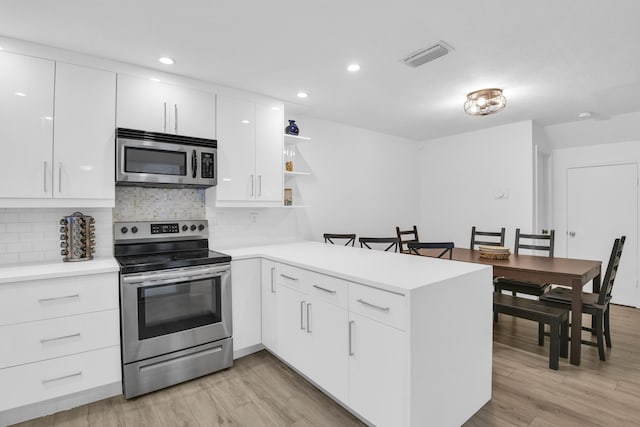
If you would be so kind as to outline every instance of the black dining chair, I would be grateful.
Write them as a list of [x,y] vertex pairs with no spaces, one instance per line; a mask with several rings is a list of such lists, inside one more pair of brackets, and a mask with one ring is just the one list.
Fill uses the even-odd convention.
[[[516,231],[514,254],[518,255],[521,249],[526,249],[535,251],[541,253],[553,259],[554,253],[555,231],[550,229],[549,234],[529,234],[521,233],[519,227]],[[494,287],[496,292],[500,292],[504,290],[511,291],[514,296],[518,293],[527,294],[537,296],[544,294],[550,287],[550,283],[539,283],[527,281],[514,280],[506,277],[498,277],[494,279]]]
[[[582,293],[582,313],[572,313],[572,317],[584,313],[592,316],[594,328],[583,326],[582,330],[588,331],[594,333],[596,337],[596,342],[584,340],[580,337],[571,337],[571,339],[580,339],[582,344],[598,347],[599,359],[605,361],[606,359],[604,346],[611,347],[610,317],[610,305],[612,290],[618,269],[626,237],[626,235],[615,239],[605,275],[598,293]],[[557,287],[540,296],[540,300],[550,304],[571,308],[571,289],[561,287]],[[544,325],[539,325],[539,338],[540,342],[544,342]]]
[[363,248],[373,249],[371,245],[376,245],[380,244],[384,245],[384,251],[389,251],[393,248],[393,252],[397,252],[399,240],[395,237],[362,237],[358,239],[360,243],[360,247]]
[[419,252],[420,249],[441,249],[442,251],[436,257],[441,258],[448,253],[448,258],[452,260],[453,250],[455,246],[453,242],[409,242],[407,245],[409,249],[411,254],[427,256]]
[[402,230],[396,225],[396,233],[399,243],[399,251],[402,253],[410,253],[409,249],[406,245],[410,242],[418,242],[419,240],[417,228],[415,224],[411,230]]
[[356,234],[341,234],[325,233],[323,235],[325,243],[336,244],[333,240],[345,240],[344,246],[354,246],[356,237]]
[[[475,250],[477,245],[492,246],[504,246],[505,240],[505,227],[501,228],[500,232],[478,231],[475,226],[472,227],[471,236],[470,249]],[[490,240],[479,240],[478,237],[482,239],[490,238]]]

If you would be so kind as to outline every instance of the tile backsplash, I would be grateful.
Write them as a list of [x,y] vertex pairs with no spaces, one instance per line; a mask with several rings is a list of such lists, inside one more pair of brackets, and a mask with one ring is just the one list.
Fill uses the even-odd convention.
[[[0,265],[33,263],[37,262],[60,261],[64,258],[60,255],[60,218],[70,215],[78,209],[68,208],[36,209],[18,209],[8,208],[0,210]],[[95,220],[96,248],[95,256],[111,256],[113,252],[112,212],[110,208],[87,208],[78,210],[86,215],[93,216]]]
[[116,187],[116,205],[113,211],[113,221],[181,220],[206,219],[205,206],[205,191],[201,189],[181,189],[134,187]]

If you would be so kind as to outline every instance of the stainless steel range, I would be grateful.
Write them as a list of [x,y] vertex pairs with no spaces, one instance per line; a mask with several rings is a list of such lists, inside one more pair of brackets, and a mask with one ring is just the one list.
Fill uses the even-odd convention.
[[207,221],[141,222],[114,222],[115,247],[114,252],[120,266],[121,328],[122,339],[123,383],[125,397],[130,398],[232,366],[232,338],[230,256],[209,250]]

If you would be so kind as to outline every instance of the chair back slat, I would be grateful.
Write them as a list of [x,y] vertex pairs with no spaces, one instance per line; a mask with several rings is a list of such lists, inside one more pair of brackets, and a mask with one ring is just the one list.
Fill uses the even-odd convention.
[[343,234],[325,233],[323,235],[325,243],[335,244],[333,240],[345,240],[344,246],[354,246],[355,240],[356,238],[356,234]]
[[453,242],[411,242],[407,244],[411,254],[422,255],[419,251],[419,249],[443,249],[437,257],[442,258],[445,254],[449,254],[449,259],[452,259],[453,250],[455,246]]
[[610,300],[612,289],[618,269],[626,237],[625,235],[620,238],[615,239],[608,265],[600,290],[598,299],[598,303],[602,305],[606,304]]
[[[550,230],[548,234],[529,234],[521,233],[519,228],[517,228],[516,232],[514,252],[516,255],[519,254],[519,249],[527,249],[542,252],[546,252],[548,257],[552,258],[554,255],[555,230]],[[523,239],[535,241],[534,242],[522,242]],[[546,244],[537,242],[536,241],[546,241]]]
[[[504,246],[505,240],[505,228],[503,227],[500,232],[496,232],[478,231],[475,226],[472,227],[470,249],[474,250],[477,245],[494,246]],[[490,237],[499,238],[498,242],[494,239],[487,241],[477,239],[478,235],[483,238]]]
[[414,225],[412,230],[400,230],[400,228],[396,226],[396,232],[398,240],[399,249],[401,253],[406,253],[410,252],[408,247],[406,245],[410,242],[418,242],[419,240],[418,234],[417,227]]
[[358,239],[360,243],[361,248],[365,247],[369,249],[373,249],[369,244],[388,244],[384,250],[385,251],[390,251],[393,247],[393,252],[398,252],[398,246],[399,240],[395,237],[362,237]]

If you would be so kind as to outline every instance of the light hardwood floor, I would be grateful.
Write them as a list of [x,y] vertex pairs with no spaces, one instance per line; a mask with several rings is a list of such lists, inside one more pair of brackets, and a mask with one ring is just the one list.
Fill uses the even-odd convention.
[[[464,426],[525,426],[538,427],[561,426],[640,426],[640,310],[626,307],[612,306],[612,332],[613,348],[607,351],[607,362],[599,361],[596,348],[583,346],[581,367],[570,365],[567,359],[561,359],[559,371],[548,370],[548,343],[543,347],[537,346],[537,324],[501,315],[499,323],[494,325],[493,399],[470,419]],[[360,426],[364,425],[267,352],[263,351],[235,361],[233,368],[128,401],[120,396],[20,424],[21,427],[42,426],[133,426],[137,427],[210,426]]]

